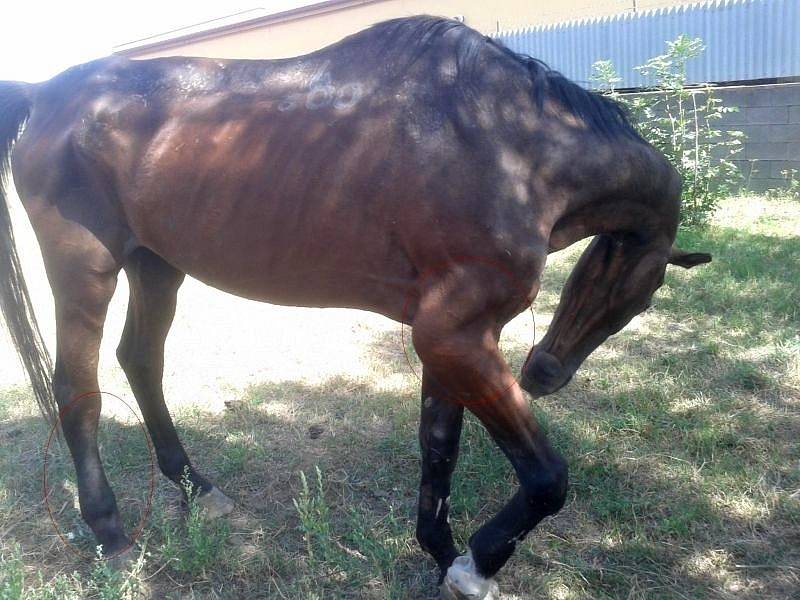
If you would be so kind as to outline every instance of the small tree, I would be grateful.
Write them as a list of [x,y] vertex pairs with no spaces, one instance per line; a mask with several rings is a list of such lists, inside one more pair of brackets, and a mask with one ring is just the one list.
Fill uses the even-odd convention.
[[652,58],[635,69],[656,82],[655,92],[635,95],[621,95],[616,90],[616,86],[622,81],[611,62],[606,60],[594,62],[592,69],[592,79],[601,90],[627,106],[641,135],[663,153],[681,174],[683,181],[681,226],[691,228],[705,225],[721,199],[732,191],[740,181],[741,175],[731,159],[740,151],[743,134],[738,131],[721,131],[715,124],[727,113],[737,111],[737,107],[724,107],[721,99],[715,97],[713,87],[708,83],[687,87],[686,66],[688,61],[702,55],[705,49],[701,39],[682,35],[667,44],[667,53]]

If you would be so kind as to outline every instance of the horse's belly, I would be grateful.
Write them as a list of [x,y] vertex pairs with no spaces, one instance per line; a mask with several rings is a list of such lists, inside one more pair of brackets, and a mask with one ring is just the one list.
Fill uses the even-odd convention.
[[414,270],[403,253],[389,241],[391,237],[374,224],[353,222],[358,219],[341,213],[321,215],[314,219],[303,219],[297,214],[242,210],[243,216],[234,215],[208,206],[186,212],[173,205],[160,204],[159,210],[143,211],[134,230],[139,241],[182,271],[216,288],[250,299],[285,305],[317,307],[349,307],[370,310],[401,320],[404,306],[414,284]]

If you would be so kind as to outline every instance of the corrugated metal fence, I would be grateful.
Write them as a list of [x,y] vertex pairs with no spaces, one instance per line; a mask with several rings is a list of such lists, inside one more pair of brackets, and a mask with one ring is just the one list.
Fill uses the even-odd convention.
[[800,0],[717,0],[710,2],[527,28],[495,35],[512,49],[538,58],[577,82],[590,87],[591,66],[596,60],[610,59],[623,79],[618,88],[646,87],[654,83],[633,69],[652,57],[666,52],[665,42],[673,40],[681,34],[702,38],[707,48],[703,56],[687,64],[688,83],[741,81],[771,78],[800,76]]

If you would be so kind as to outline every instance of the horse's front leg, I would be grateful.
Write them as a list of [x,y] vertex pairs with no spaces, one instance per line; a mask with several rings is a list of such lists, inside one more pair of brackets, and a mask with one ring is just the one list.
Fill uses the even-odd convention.
[[[551,445],[527,406],[518,386],[507,378],[512,375],[499,356],[479,350],[473,353],[474,359],[493,365],[499,376],[473,388],[465,404],[481,421],[512,464],[519,480],[520,488],[500,512],[473,534],[469,542],[470,554],[457,558],[447,571],[442,587],[442,593],[445,598],[477,600],[494,598],[498,590],[491,578],[504,566],[514,551],[516,546],[542,519],[559,511],[564,504],[567,488],[567,465],[561,456]],[[453,368],[454,373],[475,372],[475,368],[465,364]]]
[[518,387],[514,386],[501,396],[486,403],[473,404],[469,408],[482,422],[514,467],[521,487],[500,512],[473,534],[469,542],[471,560],[458,561],[448,572],[448,580],[458,582],[458,577],[476,575],[482,578],[491,578],[502,568],[514,551],[517,542],[522,540],[544,518],[559,512],[566,499],[568,475],[566,462],[551,445],[530,411]]
[[443,389],[436,384],[429,374],[423,373],[421,418],[419,432],[419,439],[421,451],[421,478],[418,507],[417,538],[422,548],[436,560],[440,570],[440,582],[458,554],[454,544],[449,522],[449,502],[451,477],[456,464],[463,419],[463,407],[447,400]]
[[[521,487],[500,513],[478,530],[469,540],[470,554],[457,558],[449,568],[442,587],[443,597],[476,600],[494,598],[498,592],[492,578],[510,558],[518,541],[522,540],[544,517],[554,514],[563,506],[566,497],[567,469],[565,461],[551,446],[529,409],[520,389],[497,347],[498,325],[489,312],[476,314],[463,305],[459,311],[452,302],[424,302],[414,322],[414,342],[417,351],[435,384],[446,390],[448,400],[466,407],[478,417],[513,465]],[[472,295],[476,307],[486,306],[477,295]],[[441,299],[450,296],[445,289],[437,294]]]
[[497,387],[486,396],[487,403],[470,403],[469,408],[483,423],[513,466],[521,487],[502,510],[473,534],[469,542],[470,554],[457,558],[448,570],[442,586],[442,597],[474,600],[482,598],[488,600],[495,597],[498,589],[491,578],[505,565],[519,542],[543,519],[558,512],[564,504],[567,490],[567,465],[557,451],[553,449],[528,408],[518,388],[514,386],[498,397],[492,397]]

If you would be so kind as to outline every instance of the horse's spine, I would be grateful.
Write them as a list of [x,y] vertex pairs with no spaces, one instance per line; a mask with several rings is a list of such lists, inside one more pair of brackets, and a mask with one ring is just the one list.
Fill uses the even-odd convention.
[[32,86],[15,82],[0,82],[0,308],[13,342],[31,382],[36,401],[45,419],[52,425],[56,421],[58,413],[52,390],[52,362],[38,325],[17,252],[6,194],[6,187],[9,182],[11,150],[30,114],[32,104],[30,90]]

